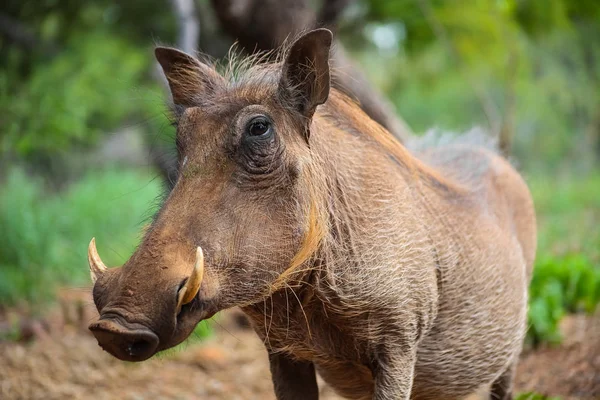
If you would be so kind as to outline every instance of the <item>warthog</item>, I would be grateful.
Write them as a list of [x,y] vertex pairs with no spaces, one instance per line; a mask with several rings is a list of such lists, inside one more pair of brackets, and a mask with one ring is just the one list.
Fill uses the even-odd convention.
[[222,76],[212,67],[176,49],[158,47],[155,54],[169,82],[175,107],[180,176],[137,250],[123,267],[107,269],[97,255],[94,241],[90,242],[89,259],[94,284],[93,297],[101,318],[89,326],[102,348],[122,360],[141,361],[184,340],[198,323],[223,309],[239,306],[249,317],[268,352],[277,399],[318,399],[316,372],[343,397],[354,399],[458,399],[488,385],[493,399],[511,399],[511,384],[526,328],[527,290],[536,248],[535,214],[527,186],[509,163],[493,152],[476,146],[454,144],[411,153],[362,111],[356,103],[330,85],[329,56],[332,34],[321,28],[302,35],[273,64],[250,63]]

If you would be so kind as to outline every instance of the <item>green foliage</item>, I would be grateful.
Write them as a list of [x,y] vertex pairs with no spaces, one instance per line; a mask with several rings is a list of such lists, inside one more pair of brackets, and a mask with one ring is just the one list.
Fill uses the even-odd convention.
[[[175,38],[177,30],[175,19],[170,13],[170,5],[163,0],[131,0],[120,2],[108,0],[4,0],[2,4],[2,10],[5,15],[25,25],[25,29],[44,45],[50,44],[55,47],[59,47],[72,38],[93,31],[100,30],[114,32],[118,37],[126,38],[131,42],[146,44],[157,32],[161,32],[161,39],[171,41]],[[3,45],[10,47],[10,42],[4,42],[4,37],[0,35],[0,50],[4,50]],[[33,53],[47,53],[45,46],[39,45]],[[0,59],[0,66],[4,60]]]
[[87,266],[87,244],[94,235],[97,239],[99,250],[108,265],[117,265],[125,261],[136,245],[144,214],[161,190],[159,182],[152,181],[148,175],[133,171],[106,170],[87,174],[83,180],[71,187],[64,194],[46,195],[40,182],[17,170],[11,170],[7,180],[0,188],[0,304],[11,305],[26,302],[38,307],[51,300],[58,285],[88,285],[89,273]]
[[[514,156],[528,169],[557,171],[566,167],[588,169],[600,160],[600,42],[589,39],[600,36],[600,6],[594,0],[574,1],[565,0],[547,1],[484,0],[475,2],[466,0],[422,0],[411,2],[367,0],[363,17],[374,22],[370,25],[383,26],[392,25],[402,33],[396,40],[400,42],[398,51],[380,50],[375,57],[373,47],[353,47],[375,82],[386,91],[407,123],[418,133],[434,126],[444,129],[462,131],[478,124],[495,130],[505,128],[514,134]],[[348,35],[354,35],[356,23],[348,27]]]
[[515,5],[515,18],[519,23],[529,34],[536,35],[546,34],[557,27],[562,28],[572,28],[574,24],[581,24],[597,23],[600,18],[600,9],[596,0],[579,0],[575,1],[565,0],[557,0],[550,2],[543,0],[530,0],[528,1],[512,1]]
[[536,265],[534,274],[530,289],[530,299],[529,320],[530,326],[529,335],[534,344],[540,342],[559,343],[561,339],[558,324],[563,316],[567,313],[582,312],[593,313],[600,300],[600,268],[596,266],[583,254],[569,254],[562,257],[554,258],[543,255]]
[[600,173],[596,172],[592,174],[540,175],[532,176],[527,180],[533,196],[537,213],[538,235],[538,254],[553,257],[558,257],[573,253],[583,253],[596,265],[600,267],[600,214]]
[[526,392],[528,393],[524,393],[518,394],[515,398],[515,400],[561,400],[561,398],[560,397],[552,396],[553,397],[543,395],[538,393],[530,392]]
[[4,134],[0,140],[0,153],[14,152],[22,156],[63,153],[77,145],[91,143],[100,133],[114,129],[126,118],[139,113],[140,103],[133,100],[141,95],[134,92],[148,68],[149,54],[109,35],[98,33],[91,33],[73,38],[64,51],[47,63],[36,64],[26,85],[20,85],[17,78],[17,64],[0,74],[0,106],[5,112]]
[[39,302],[49,297],[52,290],[51,286],[57,278],[53,269],[48,266],[58,261],[57,249],[53,245],[56,236],[54,219],[39,202],[42,197],[42,188],[39,182],[30,182],[23,173],[15,171],[9,177],[7,182],[0,192],[0,304],[13,304],[21,300]]

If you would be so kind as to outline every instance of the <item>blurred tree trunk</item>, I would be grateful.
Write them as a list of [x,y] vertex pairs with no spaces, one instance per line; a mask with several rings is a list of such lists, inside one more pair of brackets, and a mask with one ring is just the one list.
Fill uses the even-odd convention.
[[196,13],[195,5],[193,0],[171,0],[174,11],[178,21],[179,29],[179,33],[177,43],[179,48],[188,53],[193,53],[198,50],[198,45],[200,29],[199,22]]

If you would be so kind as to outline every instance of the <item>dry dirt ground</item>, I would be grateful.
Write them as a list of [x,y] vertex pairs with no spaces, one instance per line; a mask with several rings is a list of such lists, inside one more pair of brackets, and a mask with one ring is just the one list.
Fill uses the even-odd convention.
[[[172,399],[234,400],[239,399],[274,399],[266,355],[262,344],[250,329],[243,325],[235,312],[221,315],[211,338],[186,345],[181,349],[164,354],[139,364],[121,362],[103,352],[86,329],[87,322],[94,318],[87,301],[83,301],[65,291],[59,308],[42,320],[24,321],[18,333],[24,340],[0,342],[0,400],[30,399],[34,400],[95,399],[151,400]],[[568,339],[560,348],[531,351],[524,354],[518,371],[517,388],[518,392],[531,391],[571,399],[600,399],[600,319],[575,316],[567,319],[564,328]],[[323,400],[338,399],[327,386],[321,383]],[[4,319],[4,329],[9,315],[5,312],[0,317],[0,330]]]

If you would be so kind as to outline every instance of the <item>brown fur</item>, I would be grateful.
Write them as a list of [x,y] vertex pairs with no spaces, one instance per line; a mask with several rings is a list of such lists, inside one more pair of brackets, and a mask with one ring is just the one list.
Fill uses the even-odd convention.
[[[159,350],[173,346],[185,338],[197,322],[226,307],[241,306],[264,341],[270,357],[276,394],[279,399],[317,399],[315,370],[340,394],[350,399],[459,399],[485,386],[493,386],[495,398],[510,398],[510,384],[526,327],[527,289],[536,248],[535,214],[527,187],[516,171],[496,153],[475,146],[454,144],[411,153],[342,93],[323,91],[330,78],[324,58],[332,38],[323,30],[308,33],[293,44],[284,62],[251,68],[234,81],[214,76],[207,66],[174,50],[164,49],[156,51],[180,107],[178,134],[181,162],[181,176],[140,247],[123,268],[111,270],[99,278],[93,293],[101,316],[109,309],[154,331],[160,339]],[[174,317],[176,287],[190,272],[195,246],[205,249],[205,279],[195,300]],[[263,143],[246,136],[247,122],[257,114],[269,115],[276,133]],[[169,75],[182,67],[187,72]]]

